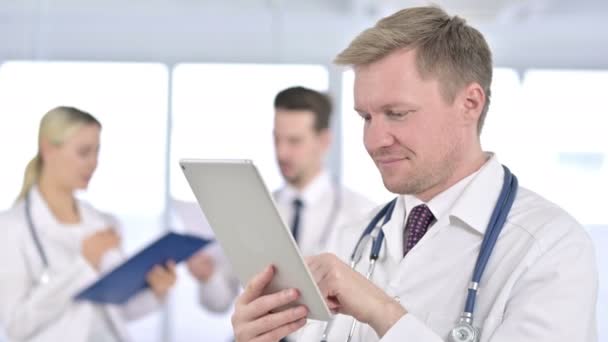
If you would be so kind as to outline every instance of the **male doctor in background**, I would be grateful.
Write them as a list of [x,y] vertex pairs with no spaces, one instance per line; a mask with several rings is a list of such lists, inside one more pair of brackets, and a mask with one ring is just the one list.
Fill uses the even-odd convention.
[[[311,89],[297,86],[284,89],[277,94],[274,101],[274,136],[275,150],[279,167],[286,184],[280,189],[273,193],[279,212],[291,229],[295,239],[303,255],[310,256],[325,251],[330,236],[355,217],[371,210],[375,206],[372,202],[360,195],[340,185],[324,166],[331,141],[330,123],[332,108],[330,99],[327,95]],[[228,309],[237,295],[240,286],[221,253],[213,253],[201,252],[189,260],[188,265],[191,272],[201,283],[200,297],[202,305],[212,311],[222,312]]]
[[[345,341],[350,330],[352,317],[361,323],[355,327],[353,341],[438,342],[447,340],[462,313],[470,282],[482,241],[502,188],[505,172],[495,155],[482,150],[479,137],[488,108],[492,73],[491,53],[483,36],[459,17],[451,17],[438,7],[421,7],[403,10],[381,20],[373,27],[364,31],[335,59],[338,64],[354,66],[355,76],[354,93],[356,110],[364,121],[364,141],[367,150],[377,165],[387,189],[399,194],[391,219],[382,229],[385,240],[371,281],[358,272],[367,271],[369,243],[355,272],[345,263],[371,217],[337,234],[332,249],[336,254],[323,254],[308,259],[309,267],[329,306],[338,315],[329,329],[329,341]],[[595,309],[597,292],[597,273],[592,242],[581,225],[563,210],[530,190],[518,186],[514,203],[480,282],[473,326],[479,330],[480,337],[469,341],[494,342],[591,342],[596,341]],[[299,291],[291,289],[265,295],[263,290],[273,277],[274,269],[270,266],[250,281],[238,299],[232,320],[237,342],[260,342],[275,341],[304,327],[307,308],[300,306],[280,311],[276,309],[297,299]],[[320,341],[323,325],[311,323],[299,332],[299,341]]]

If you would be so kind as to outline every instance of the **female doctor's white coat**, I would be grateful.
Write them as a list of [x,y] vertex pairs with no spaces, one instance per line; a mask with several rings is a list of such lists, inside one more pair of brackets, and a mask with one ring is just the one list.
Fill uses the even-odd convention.
[[[9,210],[0,214],[0,228],[2,232],[0,242],[0,320],[5,329],[9,341],[48,342],[63,341],[74,342],[107,341],[129,341],[125,321],[137,318],[156,309],[160,305],[154,294],[148,290],[139,294],[123,306],[100,306],[85,302],[77,302],[73,300],[74,295],[98,277],[97,271],[91,267],[81,254],[81,246],[82,240],[97,231],[110,227],[117,228],[114,220],[81,200],[77,202],[81,218],[81,223],[69,225],[59,223],[52,214],[37,189],[30,190],[31,214],[40,241],[48,258],[50,280],[45,284],[40,284],[39,280],[44,270],[44,264],[27,225],[25,210],[25,201],[21,200]],[[102,272],[121,262],[122,256],[119,250],[111,250],[104,255],[101,264]]]

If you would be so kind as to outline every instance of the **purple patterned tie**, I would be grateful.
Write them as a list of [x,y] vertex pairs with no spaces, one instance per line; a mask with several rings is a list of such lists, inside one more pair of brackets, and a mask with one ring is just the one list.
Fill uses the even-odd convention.
[[413,208],[410,213],[404,230],[403,249],[403,255],[405,256],[418,242],[425,234],[429,226],[434,219],[434,216],[426,204],[422,204]]

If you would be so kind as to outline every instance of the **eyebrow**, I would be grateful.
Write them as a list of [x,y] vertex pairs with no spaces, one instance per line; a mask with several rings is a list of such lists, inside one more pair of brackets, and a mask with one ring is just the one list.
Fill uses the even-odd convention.
[[[384,105],[380,108],[380,111],[384,111],[398,107],[407,106],[407,107],[418,108],[419,106],[406,102],[393,102],[388,104]],[[367,111],[354,107],[354,110],[359,113],[367,113]]]

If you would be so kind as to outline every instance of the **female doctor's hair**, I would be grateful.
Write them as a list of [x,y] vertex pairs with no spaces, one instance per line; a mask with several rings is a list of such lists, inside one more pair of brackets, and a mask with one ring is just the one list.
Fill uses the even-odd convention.
[[415,50],[417,69],[423,79],[434,77],[440,81],[442,95],[449,103],[453,102],[457,92],[470,83],[478,83],[484,90],[486,97],[485,104],[478,123],[478,131],[480,135],[490,102],[490,88],[492,77],[492,58],[490,49],[482,34],[457,16],[450,16],[439,7],[429,6],[427,7],[415,7],[402,10],[377,22],[375,26],[364,31],[355,38],[346,49],[337,56],[334,62],[339,65],[364,66],[379,60],[395,51],[409,49]]
[[43,165],[43,162],[40,153],[40,144],[44,139],[54,145],[59,146],[75,132],[84,125],[95,125],[101,128],[101,124],[95,117],[88,113],[73,107],[60,106],[48,111],[43,117],[40,122],[38,137],[38,142],[39,150],[35,157],[27,164],[24,175],[23,185],[17,200],[23,199],[32,187],[39,179]]

